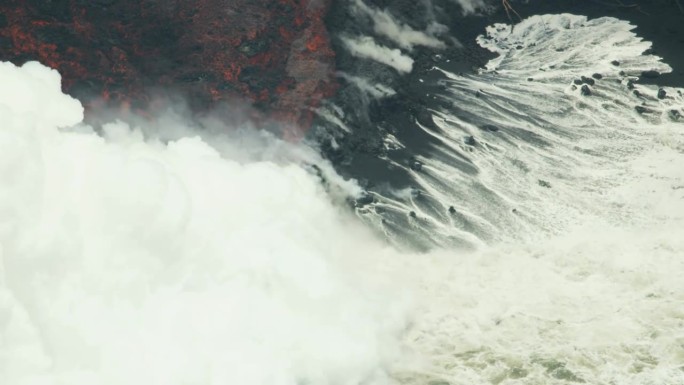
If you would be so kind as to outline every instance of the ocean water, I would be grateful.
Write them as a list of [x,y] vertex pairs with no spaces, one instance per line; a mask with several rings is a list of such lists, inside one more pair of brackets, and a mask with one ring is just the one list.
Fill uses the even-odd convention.
[[[431,156],[421,158],[420,197],[408,190],[382,196],[355,216],[344,201],[362,191],[354,181],[344,180],[313,150],[248,128],[215,126],[213,130],[199,129],[200,123],[169,112],[153,119],[128,122],[116,120],[97,128],[84,124],[81,103],[61,93],[59,74],[37,63],[0,65],[0,384],[432,384],[684,384],[684,148],[684,98],[680,89],[658,87],[630,83],[644,71],[668,71],[670,67],[644,52],[650,45],[633,34],[631,25],[613,18],[590,20],[573,14],[531,17],[515,26],[493,25],[486,30],[478,43],[500,55],[475,75],[458,75],[436,66],[442,92],[436,93],[431,125],[421,127],[438,142]],[[395,246],[401,243],[374,212],[392,207],[416,213],[405,223],[438,246],[422,254]],[[582,92],[581,76],[595,80]],[[388,146],[411,146],[388,137]]]

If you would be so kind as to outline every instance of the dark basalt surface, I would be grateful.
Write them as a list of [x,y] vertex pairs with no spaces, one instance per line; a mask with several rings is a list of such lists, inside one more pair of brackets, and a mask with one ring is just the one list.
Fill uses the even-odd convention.
[[335,92],[334,60],[323,18],[329,6],[329,0],[184,0],[5,0],[0,3],[0,59],[20,64],[29,60],[37,60],[59,70],[63,76],[65,90],[88,104],[98,101],[125,108],[148,109],[155,98],[169,91],[183,96],[194,110],[207,109],[221,102],[239,100],[253,105],[257,111],[293,127],[308,127],[313,117],[312,109],[318,106],[322,98],[331,96]]

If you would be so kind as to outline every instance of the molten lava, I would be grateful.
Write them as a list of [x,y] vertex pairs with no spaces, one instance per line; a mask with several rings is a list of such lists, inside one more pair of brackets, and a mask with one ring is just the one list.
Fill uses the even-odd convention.
[[63,77],[63,88],[89,105],[103,99],[110,104],[145,109],[156,93],[170,89],[186,97],[194,109],[207,109],[223,101],[246,100],[263,115],[276,118],[287,126],[305,128],[310,125],[315,109],[323,98],[331,96],[336,88],[334,77],[334,57],[323,20],[330,0],[145,0],[131,1],[97,0],[84,1],[4,0],[0,5],[0,60],[8,60],[20,64],[29,60],[37,60],[59,70]]

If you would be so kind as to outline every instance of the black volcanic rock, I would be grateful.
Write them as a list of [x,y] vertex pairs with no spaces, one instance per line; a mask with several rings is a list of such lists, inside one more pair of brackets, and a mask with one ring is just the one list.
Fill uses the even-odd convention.
[[334,56],[323,20],[331,0],[210,0],[161,2],[154,0],[121,1],[107,0],[78,1],[7,0],[0,4],[0,59],[22,64],[28,60],[37,60],[60,71],[66,91],[81,98],[85,102],[100,99],[115,106],[147,107],[158,88],[170,89],[186,97],[194,109],[205,109],[222,102],[238,99],[257,106],[256,117],[263,114],[294,126],[308,127],[321,100],[332,95],[336,88],[334,73]]
[[649,109],[645,107],[641,106],[635,106],[635,110],[640,114],[650,113],[653,112]]
[[486,131],[493,132],[498,132],[499,130],[499,128],[495,126],[490,124],[485,124],[487,125],[484,125],[480,128]]
[[551,188],[551,184],[547,181],[539,179],[538,182],[539,186],[546,188]]
[[365,206],[374,202],[374,198],[373,195],[367,192],[364,192],[361,196],[357,198],[355,202],[357,207],[361,207]]

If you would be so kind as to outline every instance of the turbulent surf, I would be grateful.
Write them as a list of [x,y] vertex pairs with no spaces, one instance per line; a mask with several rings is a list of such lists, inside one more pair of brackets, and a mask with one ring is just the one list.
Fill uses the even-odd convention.
[[[420,97],[430,102],[428,111],[415,119],[417,133],[401,133],[379,126],[384,150],[378,157],[388,168],[410,176],[409,186],[341,178],[330,161],[335,148],[356,132],[351,113],[331,103],[316,112],[329,124],[314,130],[315,147],[286,141],[252,127],[227,126],[218,119],[195,120],[167,110],[151,117],[94,125],[84,123],[81,103],[61,92],[59,73],[40,64],[0,64],[0,342],[0,381],[4,384],[532,384],[562,383],[621,384],[684,384],[684,141],[684,89],[643,84],[639,79],[671,70],[623,20],[565,14],[534,16],[514,25],[496,24],[485,29],[476,42],[497,56],[475,73],[458,73],[440,56],[427,68],[409,66],[414,45],[440,52],[447,32],[435,25],[423,32],[393,22],[388,15],[355,1],[355,11],[375,19],[375,33],[401,37],[394,61],[378,63],[400,73],[413,72],[424,86]],[[393,98],[398,92],[381,82],[344,72],[340,77],[372,99]],[[377,60],[377,41],[347,35],[345,44],[360,60]],[[411,136],[430,138],[416,150]]]

